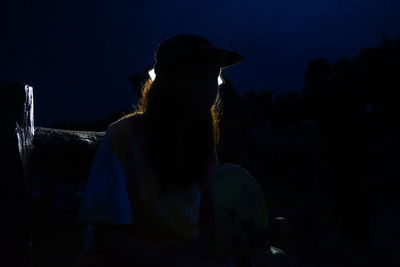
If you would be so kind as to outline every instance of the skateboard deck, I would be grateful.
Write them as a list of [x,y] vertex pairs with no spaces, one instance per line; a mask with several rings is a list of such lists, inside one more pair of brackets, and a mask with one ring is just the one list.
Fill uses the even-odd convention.
[[250,173],[240,166],[232,164],[222,164],[217,168],[213,174],[211,186],[214,210],[214,219],[215,241],[216,249],[220,254],[225,255],[233,254],[237,256],[242,256],[256,254],[262,251],[266,251],[268,246],[268,217],[266,201],[261,188],[257,182]]

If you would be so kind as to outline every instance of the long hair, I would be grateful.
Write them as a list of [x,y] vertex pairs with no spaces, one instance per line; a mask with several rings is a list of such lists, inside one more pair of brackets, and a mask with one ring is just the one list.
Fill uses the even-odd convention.
[[219,93],[217,94],[216,98],[207,115],[202,119],[192,116],[188,119],[184,120],[181,118],[192,115],[187,110],[183,110],[182,106],[178,99],[179,90],[184,90],[185,88],[177,88],[178,86],[171,75],[158,75],[154,81],[149,78],[144,84],[141,91],[141,96],[134,113],[127,116],[144,115],[145,123],[143,141],[143,153],[161,185],[164,189],[171,186],[181,188],[186,188],[200,179],[204,172],[215,147],[218,143],[219,139],[219,121],[221,109],[221,103]]

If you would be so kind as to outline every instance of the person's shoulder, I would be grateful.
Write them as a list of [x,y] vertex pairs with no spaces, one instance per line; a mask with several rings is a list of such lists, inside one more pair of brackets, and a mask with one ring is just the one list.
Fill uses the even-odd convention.
[[130,133],[133,130],[131,129],[135,129],[139,128],[143,115],[141,114],[133,113],[124,116],[109,125],[106,131],[110,136],[118,136]]
[[125,149],[130,146],[137,141],[137,137],[141,135],[141,128],[142,114],[137,114],[133,113],[133,114],[126,115],[120,119],[110,124],[106,131],[106,138],[109,145],[113,151],[121,151]]
[[121,128],[126,127],[126,126],[129,122],[137,120],[135,119],[140,115],[133,113],[130,114],[124,115],[124,116],[113,122],[108,126],[107,131],[113,130]]

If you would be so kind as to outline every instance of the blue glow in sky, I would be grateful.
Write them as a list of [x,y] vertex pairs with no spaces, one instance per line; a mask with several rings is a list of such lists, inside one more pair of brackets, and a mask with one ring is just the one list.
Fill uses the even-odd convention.
[[35,118],[38,125],[69,118],[87,120],[101,117],[117,109],[129,108],[135,102],[135,96],[126,77],[152,63],[157,44],[165,38],[182,33],[194,33],[204,36],[217,46],[239,51],[245,56],[243,62],[225,71],[240,93],[253,89],[272,88],[284,91],[301,90],[303,83],[303,74],[308,62],[316,57],[325,57],[333,62],[342,56],[355,56],[360,49],[377,45],[383,33],[390,37],[400,36],[400,1],[396,0],[318,0],[296,1],[292,0],[268,1],[257,0],[239,1],[228,0],[178,1],[124,1],[36,0],[14,1],[2,1],[0,21],[2,41],[0,45],[0,79],[24,81],[34,87],[35,105]]

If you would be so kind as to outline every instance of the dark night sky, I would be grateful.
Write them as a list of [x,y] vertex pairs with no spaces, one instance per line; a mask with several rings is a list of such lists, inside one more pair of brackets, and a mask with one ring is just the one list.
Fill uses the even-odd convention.
[[0,20],[1,39],[0,48],[0,80],[21,80],[34,87],[36,125],[45,127],[48,123],[66,119],[79,120],[89,120],[102,117],[115,110],[128,108],[135,102],[135,96],[126,77],[152,63],[157,43],[170,36],[182,33],[193,33],[205,36],[217,46],[239,51],[246,57],[242,63],[225,72],[241,94],[249,89],[272,88],[284,91],[301,90],[303,82],[303,74],[308,62],[316,57],[324,57],[334,62],[341,56],[355,56],[361,48],[379,45],[381,33],[391,37],[400,37],[400,0],[308,0],[304,1],[286,0],[250,0],[154,1],[56,0],[28,0],[22,1],[2,0],[0,6],[1,13]]

